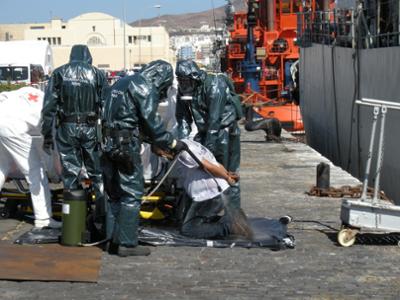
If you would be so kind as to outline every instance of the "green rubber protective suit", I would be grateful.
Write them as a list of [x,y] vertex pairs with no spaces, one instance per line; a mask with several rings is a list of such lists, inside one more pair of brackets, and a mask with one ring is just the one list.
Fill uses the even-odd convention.
[[[178,61],[175,73],[179,83],[178,92],[181,99],[187,96],[193,96],[192,100],[178,100],[176,116],[178,124],[179,138],[187,137],[190,132],[189,128],[193,120],[197,126],[198,132],[194,139],[202,144],[212,152],[218,161],[229,171],[238,173],[240,165],[240,130],[237,122],[242,116],[240,100],[234,89],[233,85],[229,78],[224,74],[220,73],[216,74],[203,72],[192,60]],[[239,182],[236,185],[231,187],[231,203],[233,207],[240,208],[240,187]]]
[[46,90],[42,112],[42,123],[41,132],[45,141],[52,142],[53,134],[53,125],[56,124],[56,141],[62,166],[62,178],[65,190],[76,190],[81,188],[80,177],[83,165],[86,169],[87,174],[92,181],[96,199],[96,205],[95,218],[100,222],[105,218],[106,210],[100,158],[101,153],[97,133],[96,126],[103,103],[105,94],[108,88],[108,84],[104,73],[92,65],[92,58],[87,45],[74,45],[71,51],[69,63],[61,66],[53,71]]
[[[148,65],[151,69],[143,74],[139,73],[121,79],[112,86],[105,102],[102,120],[103,124],[104,149],[103,162],[105,189],[109,197],[109,208],[107,218],[107,237],[116,244],[128,247],[135,247],[138,243],[138,230],[140,206],[144,191],[143,170],[140,153],[142,136],[162,148],[171,148],[174,143],[173,136],[164,129],[162,122],[157,112],[157,107],[160,97],[160,92],[171,85],[173,78],[172,68],[166,66],[165,62]],[[154,69],[159,71],[153,73]]]

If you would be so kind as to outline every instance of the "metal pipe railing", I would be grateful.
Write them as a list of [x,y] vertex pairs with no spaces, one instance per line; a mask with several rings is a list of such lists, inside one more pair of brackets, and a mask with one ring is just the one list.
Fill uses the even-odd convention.
[[[393,26],[393,31],[387,32],[376,31],[371,32],[371,25],[367,25],[365,15],[367,10],[359,9],[334,9],[325,11],[310,11],[298,13],[297,39],[298,43],[301,47],[308,47],[315,43],[330,45],[336,45],[344,47],[361,48],[372,48],[400,46],[400,15],[396,16],[399,26]],[[396,20],[396,17],[391,18]]]
[[378,149],[376,167],[376,171],[373,196],[372,203],[375,204],[379,201],[378,197],[380,190],[380,179],[383,162],[384,154],[384,139],[386,119],[388,109],[400,110],[400,103],[389,101],[380,100],[367,98],[363,98],[360,100],[355,100],[358,105],[373,107],[373,120],[371,132],[371,136],[368,153],[361,197],[361,201],[365,201],[367,198],[368,180],[369,180],[371,164],[375,140],[376,130],[378,119],[379,114],[381,115],[380,134],[379,132]]

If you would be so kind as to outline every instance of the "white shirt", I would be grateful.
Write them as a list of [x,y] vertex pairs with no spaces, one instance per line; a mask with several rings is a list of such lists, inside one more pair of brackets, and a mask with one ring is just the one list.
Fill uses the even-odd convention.
[[[224,191],[229,188],[229,185],[225,179],[217,177],[213,178],[213,176],[207,173],[207,172],[200,168],[196,161],[185,151],[182,151],[179,155],[177,166],[177,171],[176,173],[180,182],[189,196],[194,200],[192,201],[200,202],[212,199],[219,195]],[[219,165],[214,156],[206,147],[192,140],[184,139],[183,141],[200,161],[206,160],[215,165]],[[221,190],[217,189],[219,184]]]

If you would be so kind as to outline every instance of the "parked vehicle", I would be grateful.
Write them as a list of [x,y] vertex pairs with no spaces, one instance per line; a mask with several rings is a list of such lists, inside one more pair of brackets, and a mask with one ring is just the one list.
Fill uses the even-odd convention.
[[0,83],[21,83],[30,84],[42,81],[49,75],[53,69],[53,57],[52,50],[47,41],[6,41],[4,42],[0,42]]

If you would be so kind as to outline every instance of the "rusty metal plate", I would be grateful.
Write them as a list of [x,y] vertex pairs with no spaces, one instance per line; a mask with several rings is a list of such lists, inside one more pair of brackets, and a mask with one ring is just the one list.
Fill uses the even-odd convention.
[[99,248],[93,247],[67,247],[56,244],[48,245],[17,245],[0,242],[0,279],[6,280],[31,281],[60,281],[83,282],[97,282],[101,263],[102,252]]

